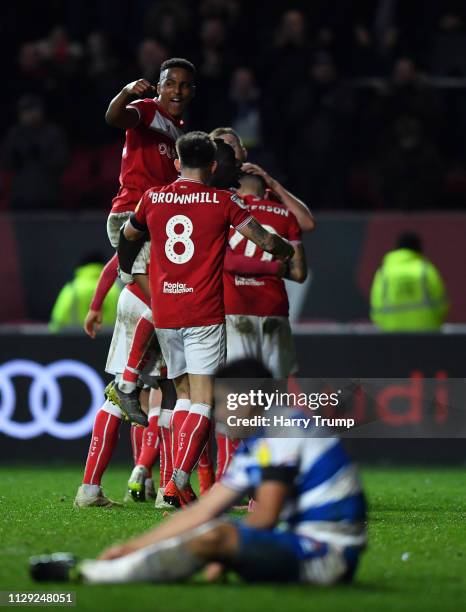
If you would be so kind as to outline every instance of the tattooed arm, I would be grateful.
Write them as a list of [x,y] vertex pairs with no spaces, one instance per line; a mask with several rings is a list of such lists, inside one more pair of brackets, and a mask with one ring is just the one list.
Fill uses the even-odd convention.
[[242,228],[238,230],[241,234],[253,242],[262,249],[273,254],[278,259],[287,260],[294,256],[295,251],[292,245],[277,234],[269,232],[255,219],[253,217],[250,222]]

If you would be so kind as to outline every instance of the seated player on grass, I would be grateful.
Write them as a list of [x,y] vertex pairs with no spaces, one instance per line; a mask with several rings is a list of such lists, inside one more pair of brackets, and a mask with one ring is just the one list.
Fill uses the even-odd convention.
[[[247,581],[294,582],[327,585],[350,581],[355,573],[360,555],[366,543],[366,505],[356,469],[337,437],[318,437],[298,426],[273,434],[278,437],[267,437],[267,430],[259,432],[249,428],[250,437],[243,442],[223,479],[197,502],[175,513],[172,517],[148,532],[104,551],[97,560],[84,560],[78,564],[72,554],[62,553],[32,558],[30,562],[31,574],[36,581],[56,581],[81,580],[87,583],[170,582],[185,580],[204,567],[207,580],[213,580],[225,570],[233,570]],[[215,398],[217,417],[226,423],[229,412],[227,406],[228,394],[242,390],[272,390],[270,372],[260,363],[252,359],[243,359],[223,367],[218,373]],[[255,510],[242,521],[233,520],[222,514],[247,492],[253,492],[256,501]],[[251,403],[241,409],[241,417],[263,415],[263,408]],[[274,407],[268,414],[304,415],[292,408]]]

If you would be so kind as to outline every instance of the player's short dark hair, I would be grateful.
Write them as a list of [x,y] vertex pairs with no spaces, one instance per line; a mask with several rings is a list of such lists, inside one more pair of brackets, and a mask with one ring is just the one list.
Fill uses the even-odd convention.
[[243,142],[240,136],[233,128],[229,127],[219,127],[214,129],[214,130],[210,132],[210,136],[215,139],[227,134],[230,135],[234,136],[238,141],[240,143],[241,147],[244,147]]
[[183,58],[179,58],[175,57],[176,58],[171,58],[166,60],[161,64],[160,71],[160,75],[166,70],[174,68],[181,68],[186,70],[191,73],[194,79],[196,74],[196,70],[194,64],[187,60]]
[[235,154],[233,149],[230,145],[226,143],[221,139],[217,138],[213,138],[216,146],[216,160],[219,165],[225,161],[223,160],[228,160],[235,157]]
[[242,172],[238,178],[241,185],[248,184],[252,186],[257,194],[257,195],[262,197],[265,194],[267,186],[265,181],[263,177],[257,174],[248,173]]
[[403,249],[401,248],[409,249],[413,251],[421,253],[423,249],[422,241],[420,237],[417,233],[413,232],[404,232],[398,237],[397,242],[397,248]]
[[254,358],[244,358],[240,359],[234,360],[223,366],[216,372],[215,377],[221,379],[232,379],[236,378],[243,379],[272,379],[272,375],[269,369],[260,361]]
[[207,133],[200,131],[193,131],[181,136],[176,143],[176,148],[181,165],[188,168],[207,168],[216,160],[216,145],[211,137]]
[[218,381],[218,384],[226,388],[239,393],[262,390],[264,392],[272,392],[278,387],[278,381],[274,380],[270,371],[262,362],[254,358],[241,358],[233,361],[223,366],[216,372],[215,377]]

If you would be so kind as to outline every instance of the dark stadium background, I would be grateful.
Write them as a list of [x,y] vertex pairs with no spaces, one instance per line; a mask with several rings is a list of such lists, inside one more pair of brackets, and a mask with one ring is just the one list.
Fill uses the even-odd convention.
[[[82,256],[97,249],[110,256],[105,230],[106,217],[117,188],[123,134],[105,125],[104,116],[109,100],[128,82],[143,76],[155,83],[161,61],[176,54],[192,60],[198,68],[197,95],[187,118],[187,127],[209,130],[220,125],[232,125],[241,133],[249,150],[249,160],[261,164],[308,204],[318,218],[317,232],[304,236],[311,279],[295,300],[298,356],[304,376],[409,376],[415,369],[432,378],[438,371],[461,378],[466,346],[466,297],[464,275],[466,264],[466,9],[463,1],[363,1],[319,0],[307,2],[219,0],[183,1],[58,1],[1,3],[0,12],[0,50],[2,58],[3,95],[0,100],[0,227],[2,299],[0,303],[0,362],[27,358],[44,364],[73,356],[103,371],[108,335],[93,344],[82,333],[49,336],[45,327],[58,291],[68,281]],[[383,255],[393,247],[397,235],[403,230],[417,230],[424,242],[426,255],[440,268],[452,304],[445,329],[437,334],[382,337],[368,323],[368,298],[372,277]],[[60,146],[52,147],[30,150],[16,130],[17,107],[25,98],[38,97]],[[391,446],[372,446],[372,454],[389,458],[458,458],[459,446],[437,440],[409,447],[407,456],[399,440]],[[44,436],[28,443],[32,456],[46,457],[52,441],[64,459],[84,457],[87,438],[73,446]],[[53,163],[56,178],[47,198],[38,201],[34,181],[27,180],[26,165]],[[67,420],[80,391],[71,387],[62,418]],[[15,441],[7,438],[2,447],[7,458]]]

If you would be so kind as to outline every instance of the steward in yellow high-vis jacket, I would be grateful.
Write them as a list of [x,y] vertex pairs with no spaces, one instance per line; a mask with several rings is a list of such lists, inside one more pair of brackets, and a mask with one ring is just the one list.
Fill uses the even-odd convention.
[[[74,327],[81,327],[84,321],[102,270],[104,266],[98,259],[87,256],[75,270],[74,278],[63,287],[58,296],[52,311],[49,327],[51,331],[58,331],[65,328]],[[114,284],[107,295],[102,306],[102,326],[113,326],[116,320],[117,304],[120,292],[118,286]]]
[[448,299],[443,281],[438,270],[422,253],[421,239],[415,234],[407,233],[399,237],[396,250],[391,251],[384,256],[382,264],[375,274],[370,294],[371,318],[374,324],[384,331],[392,332],[425,331],[435,331],[440,329],[448,311]]

